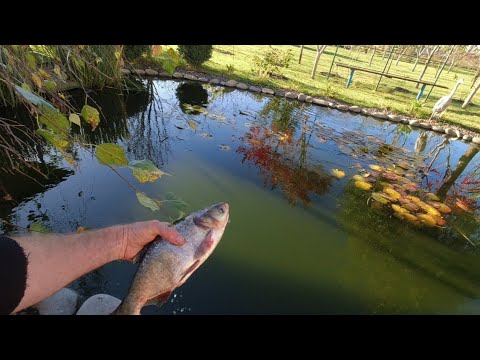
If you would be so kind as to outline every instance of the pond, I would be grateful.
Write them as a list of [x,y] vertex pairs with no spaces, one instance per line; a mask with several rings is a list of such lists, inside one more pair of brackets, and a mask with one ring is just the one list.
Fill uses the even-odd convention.
[[[135,193],[124,181],[83,148],[73,148],[71,155],[79,165],[76,171],[50,146],[37,147],[37,154],[48,170],[49,180],[39,179],[40,184],[20,175],[2,174],[1,186],[16,200],[0,202],[0,218],[25,227],[37,220],[54,232],[72,232],[79,227],[94,228],[149,219],[174,220],[183,212],[188,213],[220,201],[230,203],[230,222],[219,246],[203,266],[160,308],[149,306],[144,308],[143,314],[450,314],[480,312],[480,270],[478,200],[480,169],[478,147],[419,129],[304,103],[237,90],[184,81],[154,80],[143,83],[148,92],[124,95],[109,91],[90,94],[105,115],[96,131],[73,129],[89,144],[112,142],[125,146],[128,159],[150,159],[167,174],[154,183],[139,184],[128,168],[116,168],[123,177],[150,196],[161,199],[175,195],[187,204],[181,209],[166,204],[156,213],[138,203]],[[113,262],[83,277],[70,286],[86,296],[103,292],[124,299],[137,266],[126,262]],[[413,207],[412,214],[421,214],[416,201],[398,200],[399,192],[403,200],[409,194],[432,200],[423,212],[432,217],[408,222],[403,209],[392,211],[392,206]],[[431,207],[446,202],[450,211],[439,214]],[[357,182],[373,185],[372,190],[361,190]],[[0,224],[2,233],[13,229]],[[395,190],[386,194],[379,186]],[[79,96],[78,103],[80,107],[85,96]]]

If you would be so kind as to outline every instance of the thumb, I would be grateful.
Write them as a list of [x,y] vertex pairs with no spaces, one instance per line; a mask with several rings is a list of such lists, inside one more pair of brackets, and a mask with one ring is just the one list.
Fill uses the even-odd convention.
[[169,226],[170,224],[169,223],[155,222],[155,231],[157,236],[161,236],[163,239],[174,245],[178,246],[183,245],[186,241],[184,237],[174,228],[176,227]]

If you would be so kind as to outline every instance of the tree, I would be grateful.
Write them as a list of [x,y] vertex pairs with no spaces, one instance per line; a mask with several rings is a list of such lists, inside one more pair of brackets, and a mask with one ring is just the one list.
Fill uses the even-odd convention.
[[480,87],[480,79],[475,86],[471,91],[467,97],[465,99],[464,103],[462,104],[462,108],[466,108],[471,101],[474,96]]
[[[421,81],[432,59],[434,54],[435,54],[439,47],[439,45],[435,45],[432,50],[428,53],[428,49],[427,48],[428,57],[424,67],[419,77],[418,81],[420,81]],[[416,84],[417,89],[420,84],[420,82]]]
[[311,77],[313,80],[315,78],[315,74],[320,56],[321,56],[325,49],[326,49],[327,45],[323,45],[321,46],[317,45],[317,52],[314,65],[312,72]]

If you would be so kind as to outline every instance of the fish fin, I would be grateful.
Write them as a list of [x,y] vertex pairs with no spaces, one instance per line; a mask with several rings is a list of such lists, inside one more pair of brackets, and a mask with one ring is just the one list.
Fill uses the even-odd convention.
[[163,305],[168,299],[172,293],[172,291],[168,291],[163,293],[148,300],[145,304],[146,305],[155,305],[159,307]]
[[185,272],[178,283],[183,284],[187,277],[188,276],[190,275],[198,268],[199,264],[199,260],[196,260]]
[[200,259],[207,253],[211,250],[214,244],[213,234],[213,230],[210,230],[196,251],[194,255],[194,259]]
[[150,244],[147,244],[149,245],[143,247],[133,258],[132,261],[135,265],[135,263],[140,263],[143,259],[146,253],[150,246]]

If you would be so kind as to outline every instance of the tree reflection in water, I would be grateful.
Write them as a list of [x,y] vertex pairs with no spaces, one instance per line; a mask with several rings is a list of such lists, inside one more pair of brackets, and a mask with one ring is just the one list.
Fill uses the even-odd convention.
[[[327,174],[321,165],[311,166],[308,162],[308,151],[311,138],[313,134],[312,128],[307,125],[307,117],[300,114],[294,114],[298,104],[274,98],[262,109],[261,113],[264,117],[271,115],[270,126],[252,126],[246,134],[239,139],[244,143],[237,149],[237,153],[244,155],[242,163],[246,161],[252,163],[259,168],[259,174],[264,178],[264,186],[270,186],[272,190],[278,187],[291,205],[295,205],[299,199],[305,205],[311,204],[311,193],[321,196],[328,192],[334,178]],[[294,139],[294,133],[299,126],[302,131],[298,139]]]

